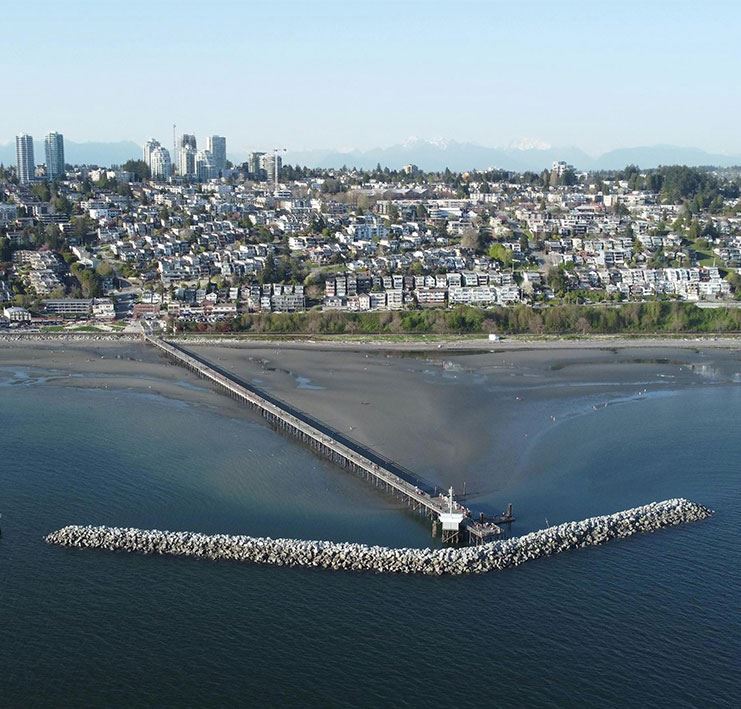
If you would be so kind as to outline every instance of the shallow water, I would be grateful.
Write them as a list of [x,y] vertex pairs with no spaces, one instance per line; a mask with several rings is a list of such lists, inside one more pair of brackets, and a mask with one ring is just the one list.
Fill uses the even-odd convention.
[[[649,396],[619,399],[597,410],[591,392],[550,403],[524,402],[523,421],[493,442],[481,466],[482,489],[472,505],[496,508],[514,501],[517,532],[679,495],[694,499],[717,510],[710,521],[543,560],[506,572],[473,578],[429,579],[275,568],[62,549],[44,545],[42,535],[68,523],[110,524],[422,546],[430,542],[428,527],[352,476],[328,464],[247,416],[225,415],[192,403],[192,390],[181,401],[152,394],[61,388],[44,377],[23,373],[0,391],[0,511],[4,512],[0,545],[0,702],[3,706],[94,705],[193,705],[410,706],[478,704],[528,706],[734,706],[740,694],[741,625],[738,590],[741,579],[741,440],[738,434],[741,387],[726,384],[666,389]],[[508,445],[517,464],[504,476],[497,464]]]

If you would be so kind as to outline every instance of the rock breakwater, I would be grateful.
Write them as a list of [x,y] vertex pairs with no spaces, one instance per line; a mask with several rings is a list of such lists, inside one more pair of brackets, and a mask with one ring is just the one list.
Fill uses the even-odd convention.
[[517,566],[527,561],[574,549],[582,548],[707,518],[713,513],[708,508],[685,499],[678,498],[654,503],[616,513],[563,524],[513,538],[470,547],[437,549],[395,548],[349,543],[263,538],[235,535],[191,533],[99,526],[67,526],[46,536],[47,543],[69,547],[191,557],[296,567],[310,567],[343,570],[436,575],[455,575],[481,573]]

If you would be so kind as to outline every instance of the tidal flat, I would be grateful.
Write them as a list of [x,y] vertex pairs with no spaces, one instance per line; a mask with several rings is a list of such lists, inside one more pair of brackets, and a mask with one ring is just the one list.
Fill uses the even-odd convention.
[[7,706],[180,706],[185,705],[426,706],[432,685],[441,696],[494,706],[502,699],[517,706],[699,706],[734,706],[741,690],[736,667],[741,629],[737,600],[741,519],[739,348],[706,342],[528,344],[518,349],[498,343],[462,347],[347,343],[191,344],[194,350],[401,462],[433,484],[467,490],[471,508],[498,511],[511,501],[515,507],[514,535],[675,497],[687,497],[716,511],[705,521],[543,559],[497,574],[454,578],[402,577],[67,549],[44,544],[45,535],[68,524],[105,525],[414,547],[433,545],[428,525],[365,483],[270,430],[263,421],[140,342],[50,340],[0,343],[0,508],[4,530],[0,545],[0,625],[11,642],[0,643],[0,695]]

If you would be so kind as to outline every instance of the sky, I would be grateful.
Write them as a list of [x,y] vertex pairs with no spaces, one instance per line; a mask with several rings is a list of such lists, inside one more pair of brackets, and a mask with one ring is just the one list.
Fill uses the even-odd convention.
[[692,146],[719,153],[741,153],[741,92],[738,87],[741,64],[741,3],[737,0],[592,0],[588,2],[563,0],[133,0],[4,0],[0,9],[2,100],[0,104],[0,143],[24,131],[39,138],[54,129],[76,142],[132,140],[140,144],[153,135],[169,146],[174,122],[179,132],[226,135],[230,149],[366,149],[399,143],[412,136],[445,138],[499,148],[524,138],[559,146],[577,146],[594,155],[614,148],[659,144]]

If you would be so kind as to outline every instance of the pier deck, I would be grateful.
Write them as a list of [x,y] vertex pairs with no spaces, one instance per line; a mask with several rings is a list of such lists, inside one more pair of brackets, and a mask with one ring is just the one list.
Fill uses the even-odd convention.
[[513,521],[511,515],[483,521],[474,518],[468,508],[442,494],[438,495],[425,489],[425,484],[410,471],[283,402],[269,395],[224,369],[172,343],[146,333],[143,339],[177,364],[184,366],[202,378],[209,380],[221,391],[256,410],[275,428],[293,436],[326,458],[364,476],[370,481],[398,497],[414,511],[437,520],[451,511],[464,517],[461,526],[468,534],[468,542],[481,543],[501,533],[500,523]]

